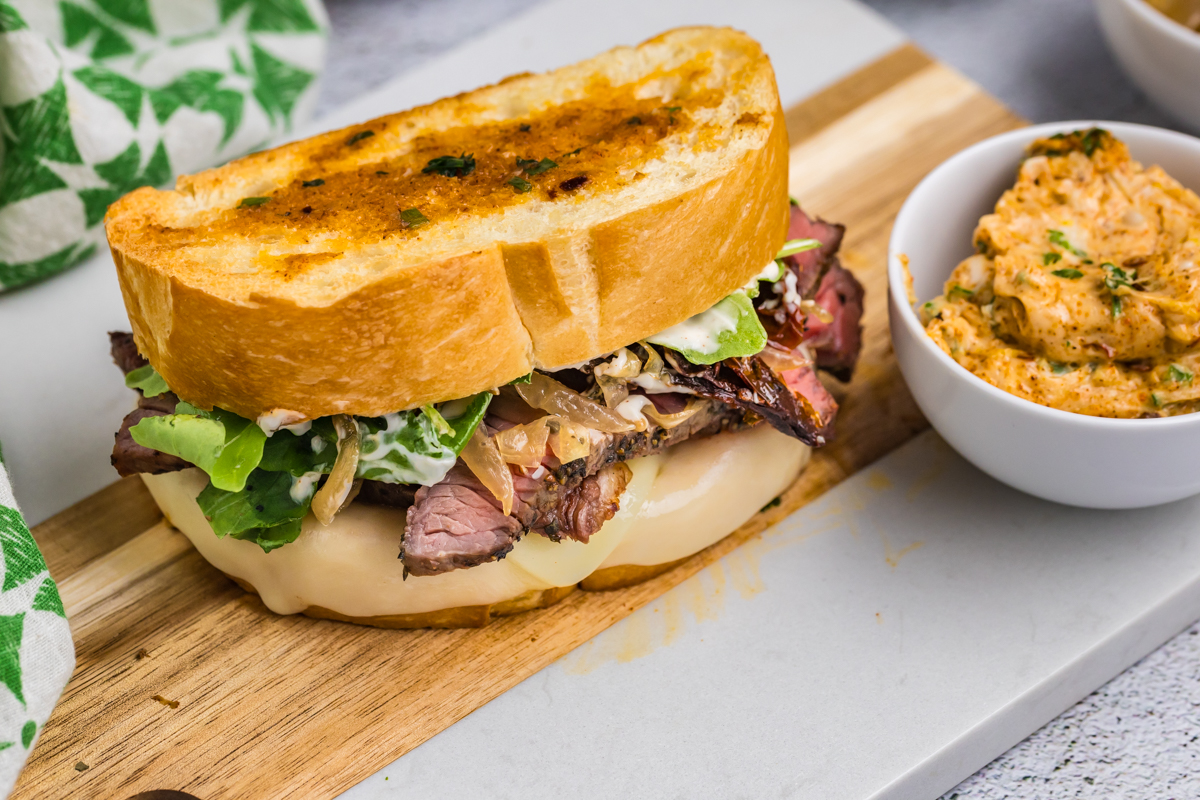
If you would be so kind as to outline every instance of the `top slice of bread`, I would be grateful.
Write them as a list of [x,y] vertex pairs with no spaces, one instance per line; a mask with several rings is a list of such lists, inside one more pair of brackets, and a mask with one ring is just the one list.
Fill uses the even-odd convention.
[[[139,189],[110,206],[105,225],[138,348],[180,396],[202,407],[221,407],[250,418],[284,408],[305,419],[336,413],[376,415],[470,395],[530,372],[578,363],[647,337],[711,306],[760,272],[786,238],[787,139],[773,70],[757,42],[732,29],[695,27],[672,30],[634,48],[622,47],[548,74],[516,76],[475,91],[256,154],[177,181],[176,190]],[[469,174],[426,168],[433,158],[466,155],[475,159]]]

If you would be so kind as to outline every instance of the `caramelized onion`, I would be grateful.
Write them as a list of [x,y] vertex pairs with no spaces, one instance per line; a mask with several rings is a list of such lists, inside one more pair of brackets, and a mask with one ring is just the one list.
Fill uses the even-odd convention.
[[610,433],[628,432],[634,428],[616,412],[580,395],[558,382],[536,371],[532,373],[531,383],[514,385],[517,392],[529,405],[558,415],[569,421],[594,429]]
[[618,350],[610,361],[596,366],[593,370],[593,374],[604,395],[606,407],[614,408],[629,396],[628,381],[640,374],[642,367],[641,362],[631,350],[623,347]]
[[328,479],[312,498],[312,512],[323,525],[329,525],[347,501],[354,487],[354,480],[360,453],[360,434],[356,423],[351,416],[344,415],[336,415],[331,419],[338,436],[338,454]]
[[544,417],[532,422],[515,426],[496,434],[493,438],[504,461],[526,469],[535,469],[540,466],[545,455],[549,431],[547,424],[548,417]]
[[550,430],[549,443],[551,450],[559,461],[564,464],[581,458],[585,458],[591,453],[591,436],[587,427],[559,417],[550,417],[547,424]]
[[488,437],[480,424],[459,455],[463,461],[481,483],[501,502],[503,511],[507,515],[511,513],[514,500],[514,487],[511,473],[494,441]]
[[657,351],[648,343],[642,342],[640,343],[646,354],[646,359],[642,370],[665,382],[669,382],[664,380],[665,365],[663,360]]
[[808,366],[812,366],[813,362],[811,356],[803,346],[792,349],[783,347],[770,341],[767,346],[758,354],[776,374],[786,371]]
[[656,425],[668,430],[681,424],[693,416],[705,406],[703,402],[693,400],[681,411],[671,414],[661,413],[648,397],[641,395],[633,395],[622,405],[630,416],[636,417],[631,422],[639,432],[648,429],[647,418],[653,420]]

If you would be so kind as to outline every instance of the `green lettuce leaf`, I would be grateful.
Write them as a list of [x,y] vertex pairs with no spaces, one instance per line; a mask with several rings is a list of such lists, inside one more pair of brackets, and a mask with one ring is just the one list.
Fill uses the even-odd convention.
[[171,391],[164,379],[157,373],[153,366],[147,364],[126,374],[125,383],[128,388],[141,390],[145,397],[156,397],[167,393]]
[[266,440],[259,468],[270,471],[286,472],[298,478],[308,472],[329,473],[337,457],[337,435],[330,418],[321,418],[314,421],[311,429],[306,433],[298,435],[286,430],[280,430]]
[[218,538],[227,536],[256,542],[266,553],[295,540],[301,531],[301,524],[310,507],[315,483],[299,494],[299,501],[291,495],[296,481],[291,474],[257,469],[252,471],[242,491],[225,491],[210,483],[196,499]]
[[458,455],[481,421],[491,399],[490,393],[485,392],[472,397],[465,410],[458,416],[444,421],[451,429],[443,433],[441,415],[431,409],[421,409],[390,414],[377,418],[362,418],[358,420],[362,434],[360,457],[356,477],[390,483],[403,483],[431,485],[441,479],[455,463]]
[[176,456],[200,468],[208,474],[214,486],[225,491],[242,491],[248,477],[261,461],[266,437],[258,425],[235,414],[218,409],[206,413],[186,403],[180,403],[174,415],[147,417],[129,430],[134,441],[143,446]]
[[768,336],[760,321],[749,296],[746,291],[738,291],[728,296],[709,309],[656,335],[648,337],[648,341],[677,351],[692,363],[703,365],[713,364],[728,358],[756,355],[766,346]]

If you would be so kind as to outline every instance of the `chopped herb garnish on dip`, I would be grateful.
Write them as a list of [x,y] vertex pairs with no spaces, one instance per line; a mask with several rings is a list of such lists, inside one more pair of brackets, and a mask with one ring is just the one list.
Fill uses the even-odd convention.
[[1176,383],[1189,384],[1193,381],[1194,375],[1192,372],[1181,366],[1173,363],[1168,366],[1168,375],[1170,379]]
[[1088,258],[1086,252],[1073,246],[1062,231],[1053,229],[1048,231],[1048,237],[1051,243],[1056,245],[1072,253],[1082,259]]
[[242,199],[239,204],[239,207],[255,207],[263,205],[270,201],[270,197],[248,197]]
[[1048,252],[1043,255],[1043,265],[1049,266],[1061,261],[1062,255],[1056,252]]
[[418,208],[410,208],[401,211],[400,216],[403,228],[415,228],[430,222]]
[[1064,268],[1062,269],[1054,270],[1051,274],[1057,277],[1074,280],[1083,277],[1083,272],[1077,269],[1071,268]]
[[346,140],[346,145],[353,145],[363,140],[374,136],[375,132],[371,130],[365,130],[356,133]]
[[303,181],[303,186],[306,188],[310,188],[322,186],[326,183],[323,179],[317,178],[319,179],[309,180]]
[[474,171],[476,164],[473,154],[464,153],[459,156],[440,156],[430,160],[421,172],[426,174],[435,173],[447,177],[465,177]]
[[961,295],[964,297],[971,297],[975,294],[973,290],[968,289],[957,284],[955,284],[948,293],[949,298],[957,295]]
[[1068,364],[1054,361],[1048,361],[1049,364],[1053,373],[1057,375],[1065,374],[1074,370],[1073,366]]
[[530,182],[519,176],[514,176],[506,182],[513,187],[516,192],[521,193],[526,193],[530,191],[533,185]]
[[642,120],[641,120],[640,116],[634,116],[626,120],[626,124],[631,125],[638,125],[642,124]]
[[531,126],[528,124],[520,124],[519,127],[519,131],[525,133],[523,132],[528,132],[531,130]]

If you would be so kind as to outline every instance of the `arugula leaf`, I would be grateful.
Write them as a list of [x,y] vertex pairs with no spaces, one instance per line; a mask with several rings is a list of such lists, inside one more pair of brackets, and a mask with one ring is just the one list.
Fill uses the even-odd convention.
[[130,429],[131,437],[140,445],[176,456],[200,468],[208,474],[214,486],[227,491],[241,491],[249,475],[261,462],[266,436],[257,424],[226,411],[215,409],[211,412],[202,412],[187,403],[180,403],[174,415],[147,417]]
[[506,385],[526,384],[530,384],[532,381],[532,372],[518,378],[512,380]]
[[281,429],[265,441],[259,469],[275,472],[286,472],[298,478],[309,472],[329,473],[337,457],[337,435],[330,418],[321,418],[314,421],[309,433],[297,435],[290,431]]
[[422,409],[389,414],[379,418],[361,418],[357,420],[362,431],[360,456],[356,478],[392,483],[431,485],[439,480],[453,467],[458,455],[483,418],[491,399],[491,393],[483,392],[473,397],[460,415],[449,420],[442,419],[440,414],[431,414]]
[[292,489],[296,482],[292,475],[282,472],[271,472],[255,469],[249,476],[243,491],[224,491],[210,483],[196,499],[217,537],[229,536],[255,542],[267,552],[295,540],[300,533],[302,520],[309,511],[313,490],[300,494],[301,502],[292,496]]
[[659,344],[677,351],[692,363],[703,365],[712,364],[730,358],[757,354],[766,346],[767,334],[760,321],[749,296],[745,291],[738,291],[728,296],[709,309],[647,339],[651,343]]
[[165,381],[149,363],[128,373],[125,377],[125,383],[128,388],[141,390],[145,397],[155,397],[171,392],[170,388]]
[[802,252],[822,247],[820,240],[809,238],[807,239],[795,239],[787,241],[774,258],[781,259]]

